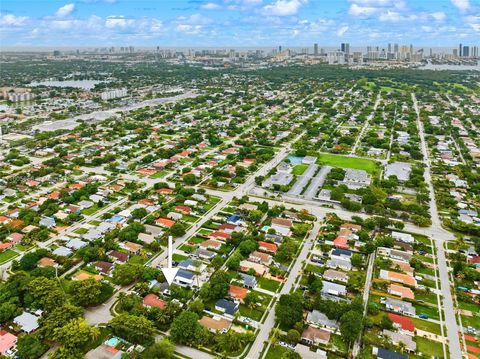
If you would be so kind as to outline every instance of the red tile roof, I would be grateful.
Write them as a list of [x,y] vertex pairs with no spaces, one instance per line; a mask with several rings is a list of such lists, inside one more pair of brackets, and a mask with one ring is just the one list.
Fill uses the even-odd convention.
[[163,309],[166,307],[167,303],[166,301],[159,299],[160,298],[156,295],[152,293],[151,293],[144,297],[143,301],[143,305],[149,307],[154,307],[158,308]]
[[410,318],[400,315],[392,313],[388,313],[389,318],[395,323],[399,325],[403,330],[408,330],[406,331],[414,332],[415,330],[415,326],[414,322]]

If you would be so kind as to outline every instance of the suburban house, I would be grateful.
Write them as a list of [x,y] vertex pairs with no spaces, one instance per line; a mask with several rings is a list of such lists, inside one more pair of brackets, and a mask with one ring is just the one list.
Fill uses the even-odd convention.
[[411,335],[413,335],[415,331],[415,325],[411,318],[400,315],[393,313],[388,313],[388,318],[392,321],[394,326],[398,329],[402,331],[406,332]]
[[207,249],[218,250],[221,248],[222,244],[222,242],[216,240],[208,239],[210,240],[203,241],[199,246],[200,249],[209,250]]
[[415,241],[414,237],[411,234],[393,231],[392,230],[391,236],[396,240],[406,243],[413,244]]
[[156,294],[150,293],[143,298],[143,307],[148,308],[154,308],[165,309],[168,303],[165,301],[160,299]]
[[126,242],[120,242],[119,245],[121,248],[127,251],[131,254],[138,255],[140,252],[143,247],[142,245],[128,241],[124,241]]
[[346,296],[347,292],[346,286],[330,282],[323,280],[325,281],[322,281],[323,285],[321,291],[322,294],[329,294],[335,296]]
[[247,288],[252,289],[256,288],[257,284],[257,282],[255,276],[252,276],[244,273],[240,273],[238,274],[242,277],[243,285]]
[[94,264],[94,268],[101,273],[105,275],[110,275],[112,271],[114,266],[112,263],[104,261],[98,261]]
[[250,254],[249,259],[250,261],[263,264],[267,266],[271,263],[272,258],[269,254],[257,251],[255,251]]
[[331,333],[328,331],[317,328],[310,326],[309,326],[302,332],[301,337],[301,341],[306,344],[309,345],[316,345],[320,344],[327,345],[329,342]]
[[259,241],[258,244],[259,244],[259,248],[257,248],[261,251],[269,253],[274,254],[276,253],[278,248],[276,244],[262,241]]
[[384,269],[380,270],[380,278],[382,279],[389,280],[395,282],[414,287],[418,286],[417,285],[416,279],[412,276],[408,274],[404,274],[396,272],[384,270],[382,270]]
[[372,354],[376,356],[379,359],[408,359],[408,356],[406,355],[395,352],[382,348],[373,347],[372,350]]
[[388,293],[398,296],[403,299],[404,298],[414,300],[415,298],[414,292],[409,288],[399,285],[391,283],[388,287]]
[[195,278],[195,274],[189,271],[183,269],[179,269],[175,277],[174,282],[174,283],[179,285],[182,286],[189,286],[189,287],[194,285]]
[[411,316],[415,316],[416,314],[416,310],[415,308],[411,303],[391,298],[386,298],[385,300],[385,304],[387,309],[396,313],[403,314]]
[[155,220],[155,223],[159,226],[165,228],[171,228],[176,222],[167,218],[159,218]]
[[241,287],[233,285],[230,285],[229,287],[228,296],[235,300],[240,302],[243,303],[243,302],[246,297],[248,293],[248,289],[246,288]]
[[340,282],[347,283],[349,277],[347,273],[340,271],[339,271],[332,269],[327,269],[323,274],[323,278],[326,280],[338,281]]
[[396,332],[384,329],[382,333],[384,336],[389,338],[394,345],[400,345],[400,343],[403,343],[405,350],[409,352],[414,353],[416,349],[416,343],[411,336],[405,334],[400,332]]
[[252,268],[255,272],[257,276],[262,276],[267,272],[268,268],[265,266],[261,264],[253,262],[246,260],[244,260],[240,262],[240,270],[246,272],[248,272]]
[[211,332],[216,333],[227,333],[230,328],[232,324],[233,323],[229,320],[225,319],[226,318],[216,317],[212,318],[207,316],[203,316],[199,321],[199,324],[206,328]]
[[0,355],[2,355],[6,356],[11,353],[12,349],[14,349],[16,345],[17,341],[17,336],[14,335],[4,330],[0,330]]
[[339,328],[339,323],[338,321],[329,319],[325,314],[317,310],[314,310],[308,313],[306,321],[310,324],[314,326],[319,328],[323,328],[331,332],[336,332]]
[[117,250],[112,250],[107,253],[107,254],[114,262],[122,264],[127,262],[129,258],[129,255],[126,253],[121,252]]
[[37,315],[32,314],[28,312],[23,312],[22,314],[18,316],[13,319],[13,322],[20,327],[22,331],[26,333],[30,333],[37,329],[39,327],[38,320],[39,319]]
[[215,304],[215,309],[221,312],[225,315],[229,317],[234,317],[239,307],[239,303],[237,302],[231,301],[224,299],[219,299]]

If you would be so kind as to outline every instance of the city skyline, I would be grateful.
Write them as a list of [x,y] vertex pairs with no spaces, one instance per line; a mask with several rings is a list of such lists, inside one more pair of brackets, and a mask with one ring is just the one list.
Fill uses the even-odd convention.
[[3,46],[117,46],[134,45],[140,47],[160,46],[165,47],[268,47],[282,44],[286,47],[313,47],[313,42],[325,47],[337,46],[343,41],[359,47],[389,43],[413,44],[419,47],[457,47],[459,42],[476,46],[480,30],[480,2],[469,0],[414,1],[370,0],[315,1],[311,0],[253,0],[163,1],[159,3],[148,1],[124,2],[117,0],[46,1],[23,3],[7,0],[0,6],[0,41]]

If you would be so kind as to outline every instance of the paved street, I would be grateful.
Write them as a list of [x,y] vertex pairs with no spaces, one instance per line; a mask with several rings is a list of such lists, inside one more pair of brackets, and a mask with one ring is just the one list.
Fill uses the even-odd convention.
[[[291,290],[301,271],[303,263],[306,259],[312,248],[321,227],[319,221],[318,217],[310,233],[303,246],[299,256],[296,259],[289,273],[287,280],[278,295],[288,294]],[[275,326],[275,310],[272,308],[269,313],[258,334],[255,341],[251,347],[247,356],[248,359],[260,359],[260,353],[263,349],[264,343],[268,341],[270,330]]]
[[[449,343],[449,350],[451,358],[462,358],[462,353],[459,338],[459,329],[456,320],[448,274],[447,265],[444,247],[444,242],[445,238],[441,236],[436,237],[432,236],[435,242],[437,251],[437,258],[440,284],[443,297],[443,306],[445,317],[445,322],[447,330],[447,335]],[[420,119],[420,114],[416,97],[412,92],[412,99],[417,116],[417,125],[418,125],[422,151],[424,158],[424,163],[426,164],[425,175],[425,179],[428,185],[430,194],[430,212],[432,219],[432,227],[440,229],[442,227],[438,212],[430,171],[431,169],[427,146],[424,133],[423,125]]]

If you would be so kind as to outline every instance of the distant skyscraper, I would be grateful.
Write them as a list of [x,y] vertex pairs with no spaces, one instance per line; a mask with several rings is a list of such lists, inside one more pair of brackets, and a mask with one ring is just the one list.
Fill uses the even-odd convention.
[[390,42],[388,45],[388,53],[391,53],[392,51],[392,45]]
[[462,45],[460,42],[459,47],[459,53],[458,51],[459,57],[462,57],[463,54],[462,49],[463,51]]
[[350,44],[348,43],[341,43],[341,51],[348,55],[350,52]]
[[469,46],[463,46],[462,55],[464,57],[469,57],[470,55]]
[[410,48],[409,50],[411,57],[413,54],[413,46],[414,45],[410,44]]
[[314,46],[314,56],[318,56],[318,43],[315,43]]
[[458,57],[458,49],[454,48],[456,49],[453,49],[453,55],[454,57]]
[[394,46],[394,53],[398,53],[399,51],[399,47],[398,43],[395,43]]
[[282,48],[281,44],[278,48],[278,52],[281,53],[282,52]]

